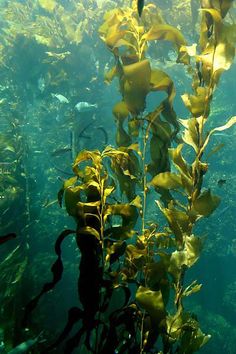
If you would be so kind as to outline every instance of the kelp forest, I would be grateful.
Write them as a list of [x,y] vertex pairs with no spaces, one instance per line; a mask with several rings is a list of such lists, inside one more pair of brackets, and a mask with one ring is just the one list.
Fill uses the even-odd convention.
[[235,138],[236,134],[236,80],[235,55],[236,33],[236,5],[234,0],[132,0],[12,0],[0,0],[0,7],[0,289],[0,354],[34,353],[131,354],[189,354],[198,352],[208,354],[235,354],[236,319],[236,230],[235,226],[236,198]]

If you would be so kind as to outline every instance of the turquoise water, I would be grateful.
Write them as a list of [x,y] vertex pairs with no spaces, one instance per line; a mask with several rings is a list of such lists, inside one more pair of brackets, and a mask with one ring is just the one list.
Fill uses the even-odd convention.
[[[22,323],[29,300],[39,294],[44,284],[51,281],[51,266],[56,260],[55,243],[62,230],[77,229],[76,220],[69,216],[64,201],[61,208],[58,202],[58,193],[66,179],[73,176],[72,164],[78,153],[84,150],[103,150],[108,146],[117,147],[117,124],[112,113],[114,105],[121,100],[121,87],[117,76],[109,85],[104,80],[104,75],[118,62],[99,35],[98,29],[102,25],[104,13],[113,8],[130,6],[131,1],[86,1],[60,0],[43,1],[20,0],[0,2],[0,154],[0,237],[14,232],[17,237],[9,237],[9,241],[0,243],[0,299],[1,303],[0,320],[0,353],[6,353],[21,343],[33,338],[33,343],[27,342],[29,354],[49,352],[49,347],[58,338],[67,322],[68,310],[74,307],[81,307],[82,300],[78,298],[78,282],[81,253],[73,236],[67,237],[62,246],[62,255],[64,269],[61,281],[41,298],[35,309],[28,315],[27,323]],[[184,299],[184,308],[196,316],[204,333],[212,335],[210,341],[200,349],[200,353],[223,353],[235,354],[236,314],[236,276],[235,271],[236,251],[235,206],[236,190],[235,144],[236,126],[217,132],[213,137],[206,151],[208,170],[204,177],[203,187],[221,198],[220,206],[209,216],[200,220],[193,231],[203,239],[203,249],[198,261],[185,273],[185,286],[196,280],[202,287],[200,291]],[[176,46],[169,41],[151,41],[145,51],[152,67],[163,71],[169,75],[174,82],[176,93],[173,106],[178,118],[189,118],[189,113],[180,97],[185,93],[192,93],[192,77],[183,64],[177,62]],[[191,1],[170,0],[165,2],[156,0],[152,2],[160,8],[159,15],[165,22],[181,30],[189,45],[198,42],[200,23],[198,7]],[[206,132],[223,125],[236,113],[236,74],[235,59],[231,67],[223,73],[213,94],[211,113],[206,126]],[[100,349],[89,350],[84,332],[82,338],[72,353],[140,353],[140,346],[133,344],[122,349],[121,342],[116,350]],[[147,196],[146,218],[163,228],[168,224],[154,202],[159,196],[150,192]],[[151,91],[147,96],[145,109],[140,118],[153,111],[166,97],[166,92]],[[78,321],[69,336],[52,348],[51,353],[64,353],[66,340],[80,331],[82,322]],[[104,320],[124,302],[124,292],[114,294]],[[235,1],[232,1],[232,8],[224,20],[231,24],[235,23]],[[159,338],[147,353],[160,353],[163,349]],[[96,335],[102,335],[101,326],[97,332],[94,324],[89,343],[94,345]],[[127,195],[118,192],[110,203],[117,199],[121,203],[127,203]],[[192,353],[180,351],[177,345],[163,353]],[[135,285],[131,283],[129,304],[134,301]],[[142,226],[140,218],[134,227],[136,232],[141,233]],[[89,279],[93,277],[93,267],[85,262],[87,267]],[[124,331],[123,344],[127,343],[131,332]],[[192,159],[193,151],[187,149],[186,158]],[[214,148],[219,149],[213,155],[209,152]],[[139,184],[137,194],[143,197]],[[118,216],[111,224],[121,222]],[[142,143],[142,139],[138,138],[131,141]],[[113,168],[107,167],[111,178]],[[121,255],[119,267],[125,261]],[[107,285],[100,285],[104,292]],[[102,329],[109,333],[109,326]],[[171,147],[178,145],[176,139]],[[115,176],[115,187],[119,183]]]

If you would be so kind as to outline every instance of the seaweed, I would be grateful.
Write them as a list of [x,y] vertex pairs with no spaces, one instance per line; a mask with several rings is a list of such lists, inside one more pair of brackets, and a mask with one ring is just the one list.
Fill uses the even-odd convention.
[[[114,59],[114,65],[105,75],[105,80],[108,84],[117,76],[121,100],[115,104],[112,111],[116,122],[116,148],[108,146],[101,151],[84,149],[76,155],[72,168],[73,176],[64,182],[58,194],[59,207],[65,206],[67,213],[76,221],[76,230],[65,229],[59,236],[55,245],[56,261],[51,268],[53,275],[52,281],[45,284],[40,293],[27,304],[23,325],[26,325],[41,296],[52,290],[61,279],[64,269],[61,248],[62,242],[71,234],[75,239],[75,246],[80,256],[77,287],[78,305],[69,308],[67,322],[56,340],[46,348],[45,353],[58,348],[64,343],[64,353],[71,353],[77,347],[91,353],[147,353],[151,352],[174,353],[194,353],[207,343],[211,336],[202,332],[196,315],[185,309],[185,299],[200,291],[202,285],[195,280],[187,284],[186,273],[198,262],[203,246],[203,237],[195,233],[196,226],[200,220],[211,216],[220,204],[220,199],[209,186],[204,190],[203,184],[209,169],[208,157],[220,149],[216,148],[212,153],[206,153],[207,146],[216,133],[226,130],[236,123],[236,116],[219,126],[206,130],[206,125],[211,117],[211,103],[222,73],[230,68],[234,58],[234,26],[224,21],[231,4],[227,1],[216,1],[213,5],[203,2],[200,10],[201,21],[198,45],[189,46],[181,31],[165,22],[159,9],[153,3],[143,7],[142,17],[137,14],[137,1],[133,1],[131,7],[116,8],[106,13],[99,31],[101,38]],[[177,63],[184,65],[188,74],[192,76],[192,92],[182,95],[182,100],[190,115],[188,119],[179,119],[174,109],[175,88],[174,81],[162,68],[154,67],[148,52],[149,43],[153,41],[169,41],[177,54]],[[69,25],[67,11],[55,1],[39,1],[44,15],[40,16],[40,23],[48,24],[47,29],[54,23],[51,14],[57,7],[61,16],[60,22],[64,37],[78,45],[81,39],[80,35],[81,23],[76,28],[74,20]],[[64,53],[47,52],[48,57],[53,59],[50,65],[67,58],[58,54],[66,53],[60,34],[54,38],[38,32],[34,37],[37,43],[48,48],[55,47],[53,40],[57,40]],[[153,92],[158,98],[161,91],[166,97],[149,112],[147,102],[148,95]],[[165,221],[164,225],[155,214],[156,209]],[[93,129],[101,129],[107,141],[107,136],[103,127],[99,128],[94,124]],[[80,32],[76,40],[73,36],[75,31]]]

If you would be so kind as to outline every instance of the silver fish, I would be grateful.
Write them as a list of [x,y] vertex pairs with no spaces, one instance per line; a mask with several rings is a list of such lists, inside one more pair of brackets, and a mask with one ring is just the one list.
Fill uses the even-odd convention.
[[71,151],[71,146],[64,146],[66,147],[59,148],[55,150],[51,153],[51,157],[52,155],[53,157],[61,155],[67,152]]
[[44,91],[46,86],[45,83],[45,79],[42,77],[41,76],[38,80],[38,88],[42,94]]
[[80,112],[85,112],[90,111],[97,108],[98,107],[97,104],[93,104],[86,102],[79,102],[75,105],[75,109]]
[[54,97],[58,99],[60,103],[67,103],[68,105],[69,101],[65,96],[64,96],[60,94],[52,94],[54,93],[50,94],[53,96],[51,97]]

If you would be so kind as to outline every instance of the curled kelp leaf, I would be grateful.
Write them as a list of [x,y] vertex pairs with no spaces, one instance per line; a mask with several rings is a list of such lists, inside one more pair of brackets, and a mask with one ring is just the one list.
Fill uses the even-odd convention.
[[150,85],[151,71],[150,64],[148,60],[143,60],[143,61],[128,65],[123,66],[123,72],[124,76],[122,80],[123,80],[123,98],[128,108],[131,113],[137,114],[141,112],[145,109],[145,102],[146,96],[150,90]]
[[193,211],[197,213],[198,215],[206,217],[210,216],[213,212],[218,206],[220,202],[220,198],[218,196],[212,195],[210,190],[209,190],[202,192],[193,202]]
[[199,351],[201,347],[207,343],[211,336],[210,335],[206,335],[200,330],[198,321],[195,318],[191,313],[186,312],[179,309],[174,315],[167,315],[167,331],[168,335],[173,339],[171,340],[176,340],[180,337],[182,338],[181,342],[181,346],[184,350],[188,348],[192,353]]
[[156,201],[156,203],[167,220],[171,230],[172,231],[174,235],[176,240],[177,246],[181,248],[183,246],[184,236],[184,235],[189,233],[191,230],[192,224],[191,220],[189,216],[186,212],[180,210],[173,206],[173,203],[169,203],[168,208],[164,208],[159,201]]
[[181,177],[181,184],[183,188],[184,188],[188,195],[191,195],[193,188],[193,184],[192,171],[191,167],[183,157],[181,152],[183,147],[183,144],[179,144],[176,148],[173,148],[169,149],[169,155],[176,168],[180,173]]
[[175,90],[173,82],[169,76],[164,72],[161,70],[156,69],[152,69],[151,72],[151,76],[150,81],[151,91],[166,91],[168,95],[168,101],[169,101],[171,105],[175,96]]
[[199,124],[197,119],[195,118],[191,118],[187,120],[179,119],[180,122],[185,128],[184,132],[182,137],[184,142],[189,145],[194,149],[197,154],[198,152],[198,141],[199,143],[198,134],[198,128]]
[[[90,160],[95,164],[100,165],[101,161],[101,155],[99,151],[97,150],[91,151],[85,150],[81,152],[80,152],[76,158],[73,164],[73,172],[80,177],[82,177],[83,173],[81,172],[80,174],[80,171],[79,166],[82,162]],[[82,173],[82,176],[81,174]]]
[[193,117],[199,117],[203,115],[206,117],[209,115],[210,109],[208,97],[208,89],[205,87],[197,87],[195,95],[184,94],[181,97],[186,107],[188,108],[191,113]]
[[137,289],[136,296],[136,300],[139,305],[149,314],[154,324],[155,323],[158,327],[159,328],[164,327],[165,323],[166,312],[161,291],[153,291],[148,288],[141,286]]
[[[152,26],[149,31],[145,34],[145,38],[147,41],[154,40],[166,40],[171,42],[175,45],[176,45],[178,52],[181,47],[186,45],[186,41],[184,37],[180,31],[176,28],[167,24],[158,24],[153,26]],[[177,60],[177,61],[186,64],[190,63],[189,62],[189,57],[187,53],[188,52],[179,52],[179,56]]]
[[157,175],[152,179],[151,184],[152,185],[155,187],[160,187],[166,189],[177,189],[180,187],[182,187],[182,183],[181,176],[177,174],[169,172],[162,172],[164,173],[160,173]]
[[132,139],[128,133],[124,128],[122,122],[117,121],[116,139],[116,143],[118,147],[127,147],[132,143]]
[[119,239],[123,240],[130,237],[136,232],[133,230],[139,215],[137,207],[131,203],[130,204],[126,203],[127,204],[111,204],[107,206],[105,210],[104,215],[105,221],[108,216],[110,217],[113,216],[119,216],[121,220],[120,224],[116,225],[114,225],[106,230],[106,234],[115,239],[119,238]]
[[234,45],[227,43],[222,42],[218,42],[217,46],[209,46],[203,51],[201,55],[196,55],[197,62],[202,62],[202,73],[204,81],[209,85],[212,76],[215,84],[217,84],[221,75],[223,71],[228,70],[232,64],[234,59],[235,53]]
[[127,102],[121,101],[117,103],[116,103],[114,107],[113,108],[112,112],[114,116],[115,116],[117,120],[122,122],[123,121],[128,117],[129,113],[128,107],[126,103]]
[[179,144],[176,148],[173,148],[169,149],[169,154],[175,166],[179,171],[182,175],[189,176],[187,177],[191,178],[191,171],[190,167],[187,163],[187,161],[183,158],[182,154],[183,144]]
[[167,40],[172,42],[179,46],[187,44],[186,43],[186,41],[184,37],[180,31],[174,27],[166,24],[159,24],[151,27],[151,29],[146,33],[145,38],[148,40]]
[[178,282],[179,278],[181,275],[183,269],[187,267],[191,267],[194,263],[196,263],[199,258],[202,248],[202,241],[200,238],[193,235],[189,235],[191,236],[184,236],[184,245],[183,249],[174,251],[171,255],[170,258],[169,262],[168,271],[174,278],[175,282]]

